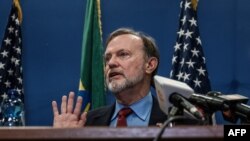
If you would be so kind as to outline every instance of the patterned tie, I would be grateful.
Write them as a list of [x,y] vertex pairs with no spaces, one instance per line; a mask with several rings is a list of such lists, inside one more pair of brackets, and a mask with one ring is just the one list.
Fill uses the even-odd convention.
[[118,114],[117,127],[126,127],[127,125],[126,117],[133,112],[130,108],[126,107],[128,108],[122,108],[119,112]]

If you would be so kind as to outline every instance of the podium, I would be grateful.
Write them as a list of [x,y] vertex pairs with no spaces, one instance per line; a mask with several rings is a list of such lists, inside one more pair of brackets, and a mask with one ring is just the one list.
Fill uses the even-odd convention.
[[[156,137],[159,132],[161,128],[157,127],[134,127],[122,128],[100,127],[95,127],[73,128],[64,128],[42,127],[0,127],[0,140],[13,140],[17,141],[26,140],[38,141],[39,140],[60,141],[64,141],[68,140],[72,141],[76,140],[87,141],[152,141]],[[223,141],[224,137],[223,138],[224,132],[223,126],[177,126],[169,128],[171,127],[166,128],[162,136],[161,141],[216,141]]]

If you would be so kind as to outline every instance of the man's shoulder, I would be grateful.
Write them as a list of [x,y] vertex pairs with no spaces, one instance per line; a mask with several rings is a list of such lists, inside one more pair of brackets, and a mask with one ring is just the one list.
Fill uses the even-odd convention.
[[87,115],[87,120],[86,125],[89,126],[108,126],[110,122],[110,118],[114,110],[114,105],[108,105],[110,106],[105,106],[89,111]]
[[97,116],[101,116],[106,114],[112,112],[113,108],[114,110],[114,105],[106,105],[108,106],[103,106],[89,111],[87,115],[89,116],[87,117]]
[[103,106],[89,111],[88,113],[93,113],[105,111],[109,110],[114,106],[112,105],[105,105],[107,106]]

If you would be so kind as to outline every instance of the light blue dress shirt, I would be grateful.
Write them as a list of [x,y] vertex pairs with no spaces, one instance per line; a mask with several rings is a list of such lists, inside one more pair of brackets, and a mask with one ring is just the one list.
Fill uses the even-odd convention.
[[[148,126],[149,122],[150,115],[153,103],[153,99],[150,91],[148,94],[148,95],[143,98],[135,103],[129,106],[133,111],[133,113],[128,116],[127,119],[127,126],[129,127],[134,126],[132,127],[139,126]],[[112,116],[111,120],[110,127],[116,127],[117,120],[118,116],[118,112],[124,107],[127,107],[121,104],[119,104],[116,100],[115,110]]]

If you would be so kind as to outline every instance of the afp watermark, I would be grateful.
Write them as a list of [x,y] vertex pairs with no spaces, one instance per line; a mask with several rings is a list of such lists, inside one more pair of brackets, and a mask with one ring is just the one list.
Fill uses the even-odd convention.
[[250,125],[224,125],[224,137],[225,141],[232,139],[240,139],[240,141],[245,140],[248,138],[249,141],[249,138],[247,137],[250,137]]

